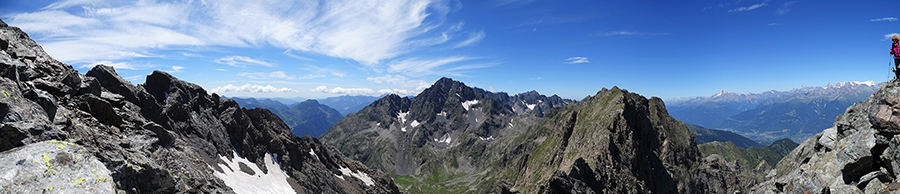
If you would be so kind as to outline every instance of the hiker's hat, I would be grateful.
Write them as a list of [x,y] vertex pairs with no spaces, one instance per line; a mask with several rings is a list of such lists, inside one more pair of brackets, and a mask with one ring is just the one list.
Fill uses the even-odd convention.
[[898,35],[893,35],[892,38],[892,40],[896,41],[900,40],[900,36],[899,38]]

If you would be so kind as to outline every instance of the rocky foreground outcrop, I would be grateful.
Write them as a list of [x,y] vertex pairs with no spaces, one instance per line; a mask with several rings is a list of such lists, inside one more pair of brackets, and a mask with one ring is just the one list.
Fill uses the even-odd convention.
[[[309,136],[301,138],[291,134],[289,127],[267,109],[244,109],[232,100],[223,99],[215,94],[210,95],[201,87],[178,79],[164,72],[156,71],[146,77],[146,83],[135,86],[121,78],[112,67],[99,65],[82,75],[69,66],[53,59],[25,33],[0,21],[0,125],[0,151],[4,151],[3,170],[0,176],[0,190],[33,193],[47,191],[69,193],[58,188],[72,189],[72,180],[100,184],[109,183],[119,193],[215,193],[279,191],[294,191],[298,193],[398,193],[398,189],[387,175],[344,157],[338,152]],[[109,174],[107,179],[85,175],[84,180],[61,177],[68,183],[36,180],[21,182],[21,173],[44,170],[31,175],[37,179],[58,177],[66,164],[76,165],[97,160],[103,165],[97,171]],[[70,142],[78,151],[49,149],[48,154],[43,142],[49,140]],[[11,164],[4,162],[10,154],[22,156]],[[99,187],[86,192],[108,193],[112,189]],[[51,159],[38,164],[28,158],[44,159],[43,154]]]
[[857,103],[847,108],[845,113],[837,117],[832,127],[806,140],[779,162],[773,173],[777,174],[771,179],[753,188],[753,193],[900,193],[900,180],[897,175],[900,171],[900,124],[900,81],[883,82],[878,91],[862,102]]

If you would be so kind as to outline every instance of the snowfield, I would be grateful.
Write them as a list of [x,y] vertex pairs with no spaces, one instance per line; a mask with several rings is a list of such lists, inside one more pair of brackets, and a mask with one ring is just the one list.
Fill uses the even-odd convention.
[[[233,151],[233,159],[229,160],[226,156],[220,156],[220,158],[225,164],[218,163],[223,172],[214,171],[214,175],[220,179],[236,193],[240,194],[267,193],[277,194],[284,193],[297,193],[292,188],[287,181],[288,176],[281,170],[279,165],[275,164],[271,154],[265,154],[264,160],[268,173],[264,174],[260,168],[255,164],[244,158],[239,157],[237,153]],[[239,163],[243,163],[253,171],[254,175],[248,174],[240,170]]]

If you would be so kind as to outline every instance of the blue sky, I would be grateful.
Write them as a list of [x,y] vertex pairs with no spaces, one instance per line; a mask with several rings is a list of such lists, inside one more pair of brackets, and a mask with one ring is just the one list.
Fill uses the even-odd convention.
[[230,96],[320,98],[342,95],[381,95],[387,93],[414,95],[441,77],[450,77],[472,86],[514,94],[534,90],[546,95],[557,94],[566,98],[579,99],[615,85],[646,96],[673,97],[708,96],[723,90],[740,93],[780,90],[848,81],[887,81],[890,75],[889,35],[899,33],[900,1],[804,1],[748,0],[726,1],[581,1],[519,0],[457,1],[425,0],[337,0],[319,1],[285,0],[246,1],[240,0],[198,1],[15,0],[0,2],[0,18],[10,25],[20,27],[54,57],[84,73],[96,64],[113,65],[120,75],[137,85],[154,70],[166,71],[181,79],[198,84],[210,91]]

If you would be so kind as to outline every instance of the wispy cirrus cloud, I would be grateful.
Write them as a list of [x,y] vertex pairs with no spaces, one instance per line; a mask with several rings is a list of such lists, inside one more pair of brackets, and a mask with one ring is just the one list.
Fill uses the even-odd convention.
[[445,43],[458,32],[438,30],[448,29],[444,23],[445,17],[449,12],[459,7],[456,2],[439,0],[401,0],[391,1],[359,0],[355,1],[343,0],[332,1],[300,0],[245,1],[237,0],[203,1],[117,1],[61,0],[32,13],[12,13],[9,24],[21,27],[41,42],[43,47],[57,59],[71,63],[88,63],[92,61],[129,59],[137,57],[153,57],[156,51],[184,48],[215,46],[240,47],[272,46],[283,49],[316,53],[329,56],[354,60],[367,65],[377,64],[384,60],[393,58],[424,46]]
[[391,61],[391,62],[387,64],[388,68],[387,71],[390,73],[401,73],[410,76],[422,76],[431,74],[436,73],[434,69],[448,64],[467,60],[472,59],[467,57],[446,57],[448,58],[430,59],[424,59],[412,58],[408,59]]
[[293,92],[294,90],[287,88],[279,88],[268,85],[264,86],[247,84],[240,86],[235,86],[231,84],[227,84],[229,85],[217,87],[210,90],[210,92],[215,93],[226,93],[230,92],[239,93],[278,93]]
[[402,89],[381,89],[377,90],[368,88],[345,88],[339,87],[329,88],[324,85],[322,85],[310,90],[310,91],[315,92],[331,94],[342,95],[354,95],[375,96],[379,96],[383,94],[396,94],[405,96],[415,95],[419,93],[417,91]]
[[215,60],[216,63],[225,64],[230,66],[239,67],[245,67],[248,65],[259,65],[269,67],[270,67],[274,66],[270,63],[264,61],[258,60],[243,56],[227,56]]
[[465,40],[456,44],[453,48],[458,48],[463,47],[470,46],[480,41],[485,38],[486,35],[483,29],[482,30],[475,32],[470,33],[468,39]]
[[238,76],[246,77],[252,79],[284,79],[288,80],[303,79],[311,79],[316,78],[327,77],[324,75],[310,74],[303,76],[293,76],[289,75],[282,71],[273,71],[275,72],[266,73],[256,72],[258,73],[253,73],[243,72],[238,74]]
[[417,88],[414,90],[419,91],[423,90],[426,88],[431,86],[431,84],[423,80],[411,80],[403,76],[399,75],[384,75],[386,76],[374,77],[369,77],[365,80],[372,81],[379,84],[385,83],[392,84],[405,88]]
[[339,77],[343,77],[347,74],[346,73],[332,68],[324,67],[320,67],[312,65],[306,65],[306,69],[305,67],[304,70],[309,71],[313,73],[322,75],[323,74],[329,74],[333,76]]
[[899,19],[895,17],[882,17],[884,18],[880,18],[870,19],[871,22],[880,22],[884,21],[891,22],[896,21]]
[[604,32],[592,34],[592,35],[597,36],[605,37],[618,36],[653,36],[663,35],[667,35],[671,34],[667,32],[657,33],[640,32],[634,31],[613,31],[611,32]]
[[882,40],[892,40],[890,39],[894,36],[900,36],[900,33],[892,33],[884,35],[884,39]]
[[100,62],[96,62],[79,66],[79,68],[92,68],[97,65],[104,65],[113,67],[115,69],[127,69],[131,70],[140,69],[153,68],[154,66],[153,65],[145,64],[138,64],[127,62],[122,62],[102,61],[98,61]]
[[585,63],[589,63],[589,61],[587,57],[571,57],[567,59],[566,60],[566,64],[574,64]]
[[739,7],[734,9],[728,10],[729,13],[738,12],[750,11],[769,5],[765,2],[761,2],[761,3],[750,5],[751,6]]
[[779,15],[783,15],[788,13],[791,9],[790,7],[798,1],[789,1],[784,3],[774,12]]

